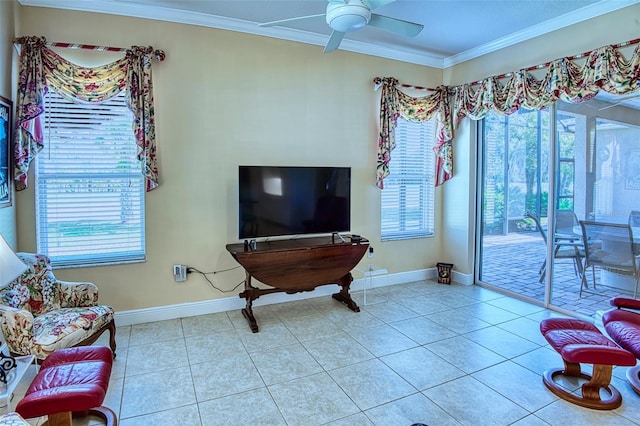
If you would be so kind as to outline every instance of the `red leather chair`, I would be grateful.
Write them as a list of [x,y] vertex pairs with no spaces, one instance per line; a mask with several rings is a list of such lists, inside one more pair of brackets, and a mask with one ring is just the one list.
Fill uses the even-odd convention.
[[[618,297],[610,300],[610,304],[618,309],[611,310],[604,313],[603,318],[603,322],[605,329],[611,338],[620,346],[633,354],[640,360],[640,300]],[[640,395],[640,364],[627,370],[627,377],[632,388]]]

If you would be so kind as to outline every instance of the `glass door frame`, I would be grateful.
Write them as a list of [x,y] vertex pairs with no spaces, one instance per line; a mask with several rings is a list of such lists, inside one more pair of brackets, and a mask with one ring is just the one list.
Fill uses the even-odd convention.
[[[477,162],[475,183],[476,201],[475,243],[474,268],[474,283],[495,288],[490,282],[481,281],[483,246],[482,242],[483,228],[483,213],[482,209],[484,186],[483,181],[486,168],[486,162],[484,156],[484,150],[480,143],[475,144]],[[557,142],[557,125],[556,121],[557,107],[555,103],[549,108],[549,138],[548,185],[547,210],[547,219],[549,224],[555,224],[555,215],[556,195],[558,191],[558,177],[556,172],[559,168],[559,158]],[[502,292],[538,305],[566,314],[575,314],[551,304],[553,270],[554,266],[553,257],[553,238],[547,238],[546,255],[546,271],[544,279],[544,297],[542,301],[503,289],[496,288]],[[475,126],[476,140],[483,132],[483,121],[479,119]],[[554,226],[548,226],[552,231]],[[538,151],[542,148],[538,145]]]

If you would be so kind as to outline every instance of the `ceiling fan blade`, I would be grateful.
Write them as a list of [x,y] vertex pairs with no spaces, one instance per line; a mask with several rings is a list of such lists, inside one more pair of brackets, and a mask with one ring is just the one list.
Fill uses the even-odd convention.
[[371,10],[373,10],[383,6],[387,4],[395,2],[397,0],[363,0],[363,3]]
[[334,30],[331,35],[329,40],[326,46],[325,45],[324,53],[327,53],[337,49],[339,46],[345,34],[344,32],[340,32]]
[[312,20],[325,17],[325,14],[318,14],[316,15],[311,15],[302,17],[298,17],[281,20],[263,23],[258,24],[259,27],[265,27],[278,26],[284,24],[301,21]]
[[389,17],[375,14],[372,14],[369,23],[369,25],[391,32],[401,35],[411,37],[415,37],[421,32],[424,27],[424,25]]

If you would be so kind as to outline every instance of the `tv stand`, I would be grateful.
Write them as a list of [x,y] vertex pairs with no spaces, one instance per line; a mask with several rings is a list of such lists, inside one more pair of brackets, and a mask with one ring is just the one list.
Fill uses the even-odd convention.
[[[241,310],[254,333],[260,331],[252,310],[252,302],[262,295],[278,292],[285,292],[289,294],[313,290],[320,285],[335,284],[341,285],[341,290],[331,297],[343,303],[354,312],[361,311],[348,292],[353,279],[351,272],[362,258],[368,249],[369,241],[363,238],[357,243],[336,240],[332,237],[305,238],[260,242],[248,247],[243,244],[229,244],[225,247],[245,270],[246,275],[244,290],[238,296],[246,299],[246,307]],[[272,288],[259,288],[252,285],[252,277]]]

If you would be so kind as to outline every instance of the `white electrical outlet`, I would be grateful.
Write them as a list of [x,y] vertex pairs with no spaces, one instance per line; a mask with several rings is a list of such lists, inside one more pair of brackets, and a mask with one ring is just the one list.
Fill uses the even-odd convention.
[[177,264],[173,266],[173,272],[174,278],[176,282],[183,282],[187,280],[187,267],[188,266],[184,265]]
[[374,250],[372,246],[369,246],[368,250],[367,255],[369,258],[373,258],[374,256]]

